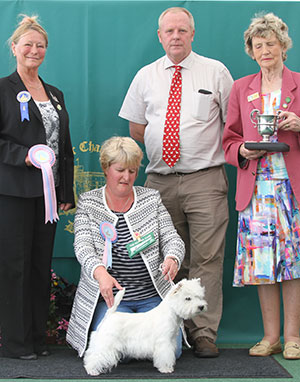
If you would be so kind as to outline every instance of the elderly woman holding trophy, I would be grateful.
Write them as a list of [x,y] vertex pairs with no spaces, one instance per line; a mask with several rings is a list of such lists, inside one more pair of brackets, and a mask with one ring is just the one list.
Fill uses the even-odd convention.
[[246,53],[260,65],[260,72],[240,79],[235,82],[230,97],[227,119],[223,140],[223,145],[227,162],[237,167],[236,208],[239,212],[237,240],[237,252],[234,273],[234,286],[257,285],[264,328],[264,338],[249,350],[250,356],[267,356],[283,351],[280,339],[280,285],[282,290],[284,313],[284,347],[283,356],[287,359],[300,359],[300,340],[299,336],[300,322],[300,218],[299,210],[300,196],[300,173],[298,168],[300,161],[300,74],[289,70],[284,64],[287,51],[292,45],[287,26],[283,21],[272,13],[255,17],[244,34]]

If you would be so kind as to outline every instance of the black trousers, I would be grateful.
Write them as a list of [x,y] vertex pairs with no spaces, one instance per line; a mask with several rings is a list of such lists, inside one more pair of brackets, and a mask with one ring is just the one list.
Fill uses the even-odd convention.
[[2,349],[2,356],[15,357],[41,351],[45,348],[46,324],[48,316],[50,294],[51,272],[51,264],[56,228],[56,224],[45,223],[44,197],[23,198],[0,195],[0,324]]

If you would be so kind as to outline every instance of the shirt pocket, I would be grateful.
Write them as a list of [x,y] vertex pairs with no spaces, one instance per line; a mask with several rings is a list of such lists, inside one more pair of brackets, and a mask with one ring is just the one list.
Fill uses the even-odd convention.
[[210,114],[213,103],[213,94],[208,94],[198,93],[200,92],[194,90],[193,95],[192,116],[196,119],[204,122],[208,122]]

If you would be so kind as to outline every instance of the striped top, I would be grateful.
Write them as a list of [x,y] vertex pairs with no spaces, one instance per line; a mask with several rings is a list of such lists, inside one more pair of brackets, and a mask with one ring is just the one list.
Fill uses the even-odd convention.
[[[112,244],[112,269],[108,269],[109,274],[117,280],[121,286],[126,288],[126,292],[123,299],[125,301],[131,301],[149,298],[158,295],[151,279],[150,275],[140,254],[135,255],[132,259],[129,257],[126,245],[133,240],[123,213],[113,211],[118,218],[118,222],[116,228],[118,238],[116,242]],[[114,294],[118,291],[114,288]]]

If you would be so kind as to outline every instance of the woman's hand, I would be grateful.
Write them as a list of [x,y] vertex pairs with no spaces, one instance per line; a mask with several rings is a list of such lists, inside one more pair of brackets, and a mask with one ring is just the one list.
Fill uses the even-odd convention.
[[249,150],[245,148],[244,143],[240,146],[239,151],[240,155],[248,160],[254,160],[262,157],[266,152],[265,150]]
[[106,303],[108,308],[112,307],[114,302],[114,298],[112,289],[115,287],[120,290],[123,289],[116,279],[113,278],[107,271],[104,266],[100,266],[95,269],[94,274],[94,278],[98,281],[100,290],[100,292]]
[[284,130],[287,131],[300,132],[300,119],[296,114],[292,112],[282,111],[279,115],[280,119],[284,119],[278,124],[278,129]]
[[72,206],[72,204],[70,203],[61,203],[60,202],[59,207],[62,211],[68,211]]
[[32,166],[32,162],[30,160],[28,154],[25,159],[25,162],[26,166],[31,167]]
[[162,265],[162,273],[165,277],[165,280],[169,280],[171,278],[172,281],[178,273],[178,264],[176,259],[171,257],[169,257],[165,259]]

